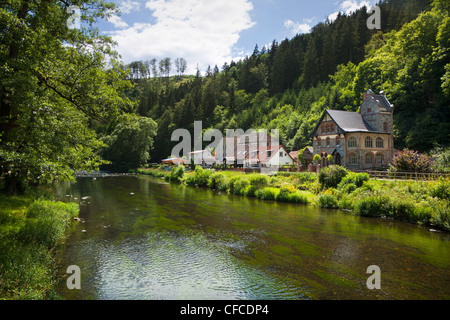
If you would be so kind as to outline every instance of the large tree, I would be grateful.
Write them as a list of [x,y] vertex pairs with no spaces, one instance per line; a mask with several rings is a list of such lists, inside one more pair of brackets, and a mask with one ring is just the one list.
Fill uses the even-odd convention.
[[[114,12],[114,5],[100,0],[68,1],[46,0],[8,0],[2,2],[0,9],[0,176],[4,178],[9,192],[16,192],[20,182],[46,182],[58,179],[71,179],[75,171],[97,169],[103,162],[96,152],[103,144],[98,140],[94,131],[89,125],[94,121],[109,121],[131,106],[130,100],[121,92],[130,86],[125,79],[127,74],[118,63],[117,56],[112,49],[112,40],[99,34],[94,25],[97,20],[106,17]],[[81,15],[81,25],[80,29],[70,28],[67,21],[74,14],[67,9],[72,5],[79,6]]]

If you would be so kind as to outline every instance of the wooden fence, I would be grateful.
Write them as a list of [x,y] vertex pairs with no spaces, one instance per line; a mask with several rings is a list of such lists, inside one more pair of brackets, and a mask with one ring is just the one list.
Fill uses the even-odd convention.
[[371,178],[382,179],[405,180],[435,180],[441,177],[450,178],[450,173],[438,173],[430,172],[432,173],[420,172],[395,172],[381,171],[359,170],[352,170],[352,172],[356,172],[358,173],[363,172],[368,173]]

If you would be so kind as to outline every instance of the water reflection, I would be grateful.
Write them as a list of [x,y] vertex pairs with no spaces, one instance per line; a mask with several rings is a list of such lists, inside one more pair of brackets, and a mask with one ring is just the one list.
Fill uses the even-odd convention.
[[[450,298],[450,235],[442,233],[430,233],[427,229],[401,222],[358,217],[339,211],[324,211],[311,206],[268,202],[166,183],[149,177],[121,176],[120,177],[80,178],[77,183],[59,185],[57,191],[60,199],[79,202],[81,206],[80,216],[84,222],[76,226],[61,251],[61,266],[76,264],[82,269],[82,291],[68,291],[63,280],[60,287],[60,294],[69,299],[316,299],[435,299]],[[368,265],[379,265],[382,272],[382,290],[369,291],[366,286]]]

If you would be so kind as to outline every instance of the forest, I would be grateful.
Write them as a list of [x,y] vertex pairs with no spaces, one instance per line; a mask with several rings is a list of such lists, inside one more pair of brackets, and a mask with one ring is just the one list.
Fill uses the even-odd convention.
[[123,63],[113,48],[113,40],[98,33],[94,23],[115,11],[114,5],[95,0],[84,1],[88,8],[82,17],[89,27],[78,31],[61,27],[67,18],[62,1],[44,2],[15,1],[1,9],[0,82],[0,174],[10,192],[17,192],[23,184],[72,179],[75,172],[103,169],[126,172],[169,157],[176,142],[170,141],[174,129],[182,128],[192,131],[194,121],[202,121],[204,130],[214,128],[223,132],[227,129],[279,129],[281,141],[288,151],[301,149],[311,144],[309,134],[325,108],[358,111],[364,90],[383,91],[395,106],[394,119],[395,148],[430,153],[447,148],[449,139],[450,71],[450,6],[445,0],[382,0],[378,4],[381,10],[381,30],[371,30],[366,25],[370,15],[364,7],[349,15],[341,14],[333,21],[325,21],[316,25],[310,33],[297,35],[291,39],[274,40],[269,48],[256,46],[252,54],[239,61],[229,61],[220,66],[209,66],[205,72],[198,70],[195,75],[184,75],[188,61],[181,57]]
[[174,143],[170,141],[172,131],[177,128],[192,130],[194,121],[203,121],[203,128],[230,129],[280,129],[282,142],[289,151],[298,150],[310,144],[309,134],[325,108],[352,111],[357,111],[362,101],[362,93],[369,88],[376,92],[383,90],[395,107],[395,147],[399,149],[408,148],[422,152],[430,152],[437,148],[447,147],[449,139],[450,69],[449,50],[450,28],[448,12],[445,2],[420,0],[406,0],[380,1],[381,17],[381,30],[370,30],[366,25],[369,15],[365,6],[350,15],[340,14],[335,21],[325,21],[315,26],[310,34],[303,34],[278,42],[274,40],[269,48],[255,46],[254,52],[243,60],[226,62],[220,67],[209,67],[203,75],[199,70],[195,77],[177,75],[168,79],[160,66],[161,73],[154,73],[154,77],[137,77],[136,65],[145,65],[146,62],[138,61],[126,66],[131,70],[129,78],[135,85],[126,94],[137,103],[133,111],[138,115],[154,119],[159,124],[150,161],[157,162],[169,156]]

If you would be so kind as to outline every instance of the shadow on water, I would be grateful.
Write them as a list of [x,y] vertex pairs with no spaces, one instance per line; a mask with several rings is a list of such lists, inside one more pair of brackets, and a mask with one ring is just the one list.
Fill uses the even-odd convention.
[[[433,233],[422,227],[396,221],[360,217],[336,210],[324,210],[312,206],[265,201],[179,185],[171,185],[155,178],[126,175],[122,176],[82,177],[75,183],[62,183],[55,189],[59,198],[80,203],[80,221],[73,229],[59,253],[62,279],[59,289],[60,295],[68,299],[187,299],[191,300],[234,299],[450,299],[450,235],[445,233]],[[67,290],[64,273],[68,265],[79,265],[82,273],[82,290]],[[371,264],[381,268],[381,290],[368,290],[366,283],[369,275],[365,272]]]

